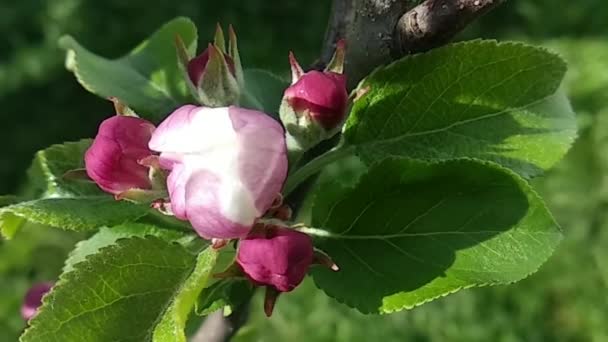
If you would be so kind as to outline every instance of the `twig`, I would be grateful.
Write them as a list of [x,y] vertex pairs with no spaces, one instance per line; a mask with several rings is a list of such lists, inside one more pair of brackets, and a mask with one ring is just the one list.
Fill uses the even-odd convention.
[[395,28],[394,44],[394,53],[402,55],[426,51],[449,42],[452,38],[474,20],[500,4],[505,0],[427,0],[409,11],[400,18]]
[[359,81],[377,67],[404,55],[428,50],[445,44],[472,21],[503,2],[505,0],[427,0],[418,5],[419,0],[334,0],[320,61],[317,66],[319,68],[328,62],[335,48],[335,41],[345,38],[347,45],[345,68],[348,79],[349,89],[355,87]]

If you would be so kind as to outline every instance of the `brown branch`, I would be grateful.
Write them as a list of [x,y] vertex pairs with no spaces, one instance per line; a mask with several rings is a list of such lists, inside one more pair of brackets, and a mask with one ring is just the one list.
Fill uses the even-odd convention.
[[403,13],[410,7],[413,0],[334,0],[330,19],[326,33],[324,46],[321,55],[321,64],[326,64],[330,59],[335,49],[335,43],[340,39],[345,39],[347,43],[345,65],[345,71],[347,75],[349,88],[353,88],[361,79],[377,66],[391,62],[392,38],[395,25]]
[[334,0],[320,61],[315,67],[319,68],[328,62],[335,48],[335,42],[340,39],[345,39],[347,43],[345,70],[349,80],[348,84],[351,89],[364,77],[377,67],[404,55],[428,50],[446,43],[476,18],[503,2],[505,0],[427,0],[416,6],[419,0]]
[[503,2],[505,0],[427,0],[409,11],[400,18],[395,28],[394,43],[394,53],[400,56],[417,52],[422,52],[447,43],[458,33],[464,29],[467,25]]

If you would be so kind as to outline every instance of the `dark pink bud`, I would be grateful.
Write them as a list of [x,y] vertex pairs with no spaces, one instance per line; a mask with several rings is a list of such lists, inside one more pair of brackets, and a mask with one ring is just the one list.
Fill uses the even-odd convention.
[[311,238],[306,234],[290,229],[278,227],[274,227],[260,233],[256,232],[241,241],[238,248],[237,261],[243,271],[255,284],[271,286],[281,292],[289,292],[299,285],[305,276],[313,260],[313,247]]
[[[211,49],[208,47],[199,55],[188,62],[187,69],[188,75],[190,79],[195,86],[198,85],[205,72],[208,63],[210,58],[210,53]],[[234,60],[229,56],[227,54],[223,54],[225,60],[231,74],[234,76],[236,73]]]
[[346,87],[346,76],[329,71],[324,72],[316,71],[310,71],[298,77],[300,78],[286,90],[284,96],[295,112],[299,114],[307,112],[310,116],[312,120],[318,122],[321,126],[327,130],[333,129],[343,121],[345,115],[348,98]]
[[153,124],[145,120],[136,117],[122,116],[114,116],[102,122],[92,145],[85,153],[85,164],[87,175],[105,191],[117,195],[131,189],[151,189],[148,167],[141,165],[140,160],[150,156],[152,152],[148,147],[148,143],[155,128]]
[[23,303],[21,307],[21,314],[24,320],[28,321],[36,315],[38,309],[42,303],[42,299],[45,294],[51,290],[53,283],[47,282],[38,283],[31,287],[26,294],[23,300]]

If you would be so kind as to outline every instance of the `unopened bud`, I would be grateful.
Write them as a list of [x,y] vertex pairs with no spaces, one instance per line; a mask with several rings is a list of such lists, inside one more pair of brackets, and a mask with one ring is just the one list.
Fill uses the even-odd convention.
[[280,110],[281,118],[292,140],[296,141],[300,149],[304,151],[314,146],[322,140],[329,138],[339,131],[346,115],[348,100],[348,95],[346,87],[346,76],[342,74],[344,58],[344,44],[340,43],[332,60],[323,72],[314,70],[305,73],[291,53],[290,60],[292,72],[292,85],[285,90]]
[[274,226],[263,232],[255,232],[246,238],[240,241],[237,254],[237,262],[241,267],[244,273],[257,285],[264,285],[272,287],[280,292],[290,292],[301,283],[313,261],[313,247],[311,237],[301,232],[286,228]]

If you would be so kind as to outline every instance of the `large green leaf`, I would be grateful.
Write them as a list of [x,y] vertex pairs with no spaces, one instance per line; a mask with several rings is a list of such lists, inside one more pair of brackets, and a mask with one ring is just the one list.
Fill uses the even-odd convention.
[[71,37],[67,36],[60,39],[60,45],[68,51],[67,67],[74,72],[81,85],[91,92],[102,97],[116,97],[144,117],[155,120],[161,119],[180,104],[187,101],[189,94],[183,75],[179,68],[174,44],[176,36],[180,36],[191,54],[195,54],[197,37],[196,27],[192,21],[186,18],[181,17],[168,22],[146,40],[140,44],[126,56],[112,60],[95,55],[84,48]]
[[[22,337],[22,342],[39,341],[86,342],[104,341],[149,341],[158,336],[160,327],[177,328],[170,334],[163,335],[163,341],[184,341],[182,326],[198,293],[199,288],[204,286],[208,270],[212,267],[216,252],[211,249],[205,251],[197,258],[180,245],[163,241],[155,237],[139,238],[135,237],[118,241],[115,245],[100,250],[75,266],[72,272],[64,273],[51,293],[45,297],[43,306]],[[169,325],[165,322],[176,322]]]
[[193,271],[190,275],[182,284],[177,295],[175,297],[154,330],[153,339],[156,342],[174,341],[179,342],[186,342],[186,337],[184,331],[187,319],[195,304],[199,295],[205,286],[214,267],[219,252],[214,249],[210,247],[198,255],[195,267]]
[[103,227],[96,233],[88,239],[78,242],[66,261],[63,270],[65,272],[72,271],[74,265],[85,260],[87,256],[97,253],[100,249],[114,244],[117,240],[125,238],[134,237],[154,236],[168,241],[187,242],[191,239],[196,237],[192,234],[188,234],[170,229],[166,229],[155,225],[136,223],[129,223],[112,227]]
[[429,164],[418,161],[399,159],[388,159],[371,167],[354,188],[327,188],[328,196],[318,197],[313,209],[313,224],[324,229],[315,232],[321,235],[316,245],[328,253],[340,267],[339,273],[317,268],[312,271],[316,284],[332,297],[365,313],[388,313],[412,307],[467,287],[509,283],[519,280],[536,271],[551,254],[561,238],[560,230],[541,200],[525,181],[510,171],[492,163],[472,160],[456,160]]
[[576,135],[574,116],[566,96],[558,89],[567,67],[560,57],[543,49],[516,43],[501,43],[477,40],[449,45],[429,52],[404,58],[388,66],[378,69],[365,79],[359,87],[370,91],[355,103],[344,130],[344,143],[356,147],[357,152],[367,161],[380,160],[388,156],[403,156],[420,159],[450,159],[460,157],[472,157],[494,161],[512,169],[526,177],[538,174],[554,165],[567,151]]
[[18,203],[0,208],[0,231],[6,238],[11,238],[25,221],[68,230],[81,231],[94,230],[104,226],[112,226],[135,220],[147,214],[149,207],[122,201],[116,201],[111,195],[65,198],[46,198]]

